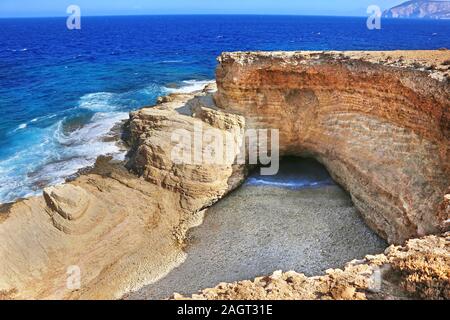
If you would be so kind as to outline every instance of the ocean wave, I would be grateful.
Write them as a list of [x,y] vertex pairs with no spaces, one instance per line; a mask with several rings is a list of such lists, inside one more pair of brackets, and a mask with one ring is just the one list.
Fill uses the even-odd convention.
[[[39,195],[46,186],[63,183],[67,177],[72,175],[82,168],[93,165],[97,157],[101,155],[110,155],[117,159],[124,159],[126,153],[113,138],[112,130],[116,124],[128,118],[128,111],[153,102],[158,96],[173,90],[154,84],[148,86],[122,92],[108,92],[104,91],[89,93],[80,97],[78,102],[74,107],[55,114],[44,115],[20,124],[11,135],[12,143],[16,145],[16,149],[12,149],[11,155],[0,160],[0,171],[2,179],[0,186],[0,203],[10,202],[19,198]],[[209,81],[190,80],[182,82],[183,86],[173,91],[186,93],[203,89]]]
[[144,105],[147,105],[152,102],[151,100],[164,93],[167,90],[156,84],[151,84],[145,87],[123,92],[116,93],[114,92],[99,92],[86,94],[81,97],[78,104],[78,108],[89,110],[95,112],[111,112],[127,110],[140,107]]
[[165,88],[165,90],[169,93],[185,93],[185,94],[203,90],[205,86],[213,82],[212,80],[186,80],[182,82],[184,84],[179,88]]
[[183,60],[164,60],[160,62],[166,64],[175,63],[181,63],[185,61]]
[[[71,152],[78,150],[85,150],[85,156],[89,158],[90,154],[97,153],[89,151],[92,149],[98,149],[89,144],[95,144],[100,141],[101,143],[107,135],[108,136],[115,124],[128,118],[128,113],[124,112],[116,112],[112,113],[98,113],[93,116],[90,122],[76,130],[67,134],[64,131],[62,125],[62,120],[58,125],[58,129],[55,133],[54,137],[61,145],[68,146],[72,148]],[[110,152],[116,150],[116,148],[111,149],[109,148],[102,148],[102,151],[109,150]]]
[[26,128],[27,128],[28,124],[27,123],[23,123],[19,125],[15,130],[15,131],[22,130]]
[[[124,160],[126,151],[121,148],[114,137],[118,133],[113,133],[112,129],[119,123],[128,118],[128,110],[143,105],[164,92],[162,87],[155,85],[150,85],[146,87],[121,93],[99,92],[82,95],[76,107],[57,115],[54,114],[35,118],[26,123],[22,124],[15,130],[29,128],[21,131],[20,135],[15,135],[20,149],[7,158],[0,160],[0,171],[2,178],[2,184],[0,184],[0,203],[13,201],[19,198],[39,195],[46,186],[59,184],[82,168],[93,165],[99,155],[110,155],[119,160]],[[28,125],[38,123],[56,117],[48,126]],[[82,110],[88,110],[93,113],[88,113]]]
[[59,113],[36,117],[29,121],[21,124],[16,128],[17,132],[12,135],[20,149],[7,158],[0,160],[0,172],[3,180],[0,186],[0,203],[12,201],[19,198],[32,196],[40,194],[45,186],[63,183],[67,177],[72,175],[82,168],[93,165],[99,155],[110,155],[117,159],[122,160],[125,156],[125,150],[119,146],[113,136],[112,129],[120,122],[127,119],[129,110],[151,103],[160,95],[170,92],[186,93],[201,90],[211,81],[189,80],[182,82],[183,86],[176,89],[165,88],[155,84],[151,84],[145,87],[122,92],[109,92],[103,91],[86,94],[80,97],[78,102],[74,107]]
[[10,135],[13,135],[19,131],[23,131],[25,129],[29,128],[30,125],[35,125],[33,124],[41,123],[44,121],[49,120],[58,116],[57,114],[50,114],[48,115],[34,118],[28,122],[22,123],[19,125],[14,129],[9,132]]
[[308,188],[312,188],[329,185],[333,184],[332,180],[328,179],[315,181],[309,180],[285,181],[250,177],[246,182],[247,185],[253,185],[272,186],[282,188],[297,189]]
[[13,52],[24,52],[28,51],[28,48],[22,48],[20,49],[6,49],[6,51]]
[[99,112],[104,112],[111,111],[115,110],[117,106],[114,103],[115,94],[108,92],[99,92],[87,94],[81,97],[79,103],[79,107],[84,109],[88,109],[92,111]]
[[93,165],[97,157],[101,155],[110,155],[119,160],[123,160],[126,152],[121,149],[113,139],[105,139],[111,136],[111,131],[117,123],[128,118],[128,112],[116,112],[114,113],[98,113],[94,115],[89,123],[70,133],[64,133],[64,119],[60,120],[51,127],[36,131],[35,135],[40,135],[39,143],[23,149],[7,159],[0,161],[0,171],[2,175],[2,183],[0,187],[0,203],[12,201],[18,198],[38,195],[44,187],[64,182],[66,177],[72,175],[82,168]]

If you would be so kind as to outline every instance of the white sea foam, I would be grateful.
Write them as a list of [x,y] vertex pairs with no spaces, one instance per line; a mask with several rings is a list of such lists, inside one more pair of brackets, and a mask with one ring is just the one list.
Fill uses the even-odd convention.
[[[88,109],[95,112],[89,122],[76,130],[68,132],[64,125],[65,117],[49,127],[44,128],[31,126],[27,132],[30,136],[27,141],[27,145],[8,158],[0,160],[0,169],[2,180],[0,187],[0,203],[12,201],[18,198],[38,195],[45,186],[58,184],[64,182],[65,178],[75,173],[80,169],[94,164],[97,157],[101,155],[111,155],[116,159],[123,160],[125,156],[125,151],[121,149],[115,140],[111,139],[113,127],[118,123],[128,118],[128,113],[122,108],[125,103],[136,103],[134,94],[138,94],[140,98],[157,94],[151,89],[162,89],[150,86],[144,89],[122,93],[115,93],[101,92],[88,94],[81,97],[77,106],[74,110],[81,108]],[[33,123],[56,116],[56,115],[33,118],[29,123]],[[16,130],[27,128],[27,123],[23,123]]]
[[185,80],[187,81],[183,81],[183,85],[179,88],[166,88],[167,93],[190,93],[203,90],[205,86],[213,82],[212,80]]
[[251,177],[245,182],[249,185],[256,185],[271,186],[285,188],[309,188],[326,185],[332,184],[331,180],[315,181],[299,180],[301,181],[281,181],[258,178]]
[[182,60],[166,60],[162,61],[162,63],[181,63],[184,61]]
[[28,51],[28,48],[16,49],[8,49],[10,48],[6,49],[7,51],[12,52],[24,52]]
[[92,93],[82,96],[79,103],[80,108],[88,109],[92,111],[100,112],[111,111],[117,107],[112,103],[115,97],[115,93],[105,92],[98,92],[96,93]]
[[[21,124],[16,130],[21,130],[25,136],[17,135],[18,139],[22,139],[20,149],[7,158],[0,160],[0,172],[3,180],[0,186],[0,203],[12,201],[18,198],[39,195],[44,187],[61,183],[69,176],[75,173],[80,169],[93,165],[99,155],[110,155],[117,159],[124,159],[125,152],[111,136],[113,127],[118,123],[128,118],[128,110],[145,104],[148,98],[148,104],[158,95],[171,91],[154,84],[143,88],[120,93],[106,92],[100,92],[90,93],[82,96],[75,107],[58,114],[47,115],[35,118],[26,123]],[[86,109],[93,113],[87,123],[73,131],[68,130],[67,122],[72,120],[62,116],[79,113],[82,109]],[[200,91],[209,81],[192,81],[184,81],[184,86],[173,91],[184,92]],[[50,122],[48,120],[56,117],[60,119],[49,126],[44,126]]]
[[93,165],[98,155],[110,155],[119,160],[123,160],[125,155],[124,151],[120,149],[116,142],[112,139],[104,140],[109,136],[113,127],[119,122],[128,118],[128,112],[115,112],[111,113],[96,113],[88,124],[70,133],[64,133],[63,119],[49,128],[42,129],[46,132],[40,132],[42,139],[40,143],[29,148],[25,148],[7,159],[0,161],[0,171],[2,175],[2,184],[0,184],[0,203],[14,200],[20,197],[27,197],[39,194],[45,185],[54,185],[64,182],[65,178],[75,173],[80,169]]
[[51,115],[47,115],[39,117],[34,118],[31,120],[30,120],[28,124],[40,122],[46,120],[48,120],[54,118],[58,116],[58,114],[49,114]]

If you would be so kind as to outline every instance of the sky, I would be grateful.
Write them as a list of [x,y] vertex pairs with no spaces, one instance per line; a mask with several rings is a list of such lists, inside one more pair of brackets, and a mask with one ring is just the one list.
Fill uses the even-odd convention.
[[68,0],[0,0],[0,17],[32,17],[67,16],[66,10],[69,5],[74,4],[80,7],[82,16],[115,15],[160,14],[283,14],[308,15],[367,16],[366,10],[369,5],[379,5],[382,11],[405,1],[399,0]]

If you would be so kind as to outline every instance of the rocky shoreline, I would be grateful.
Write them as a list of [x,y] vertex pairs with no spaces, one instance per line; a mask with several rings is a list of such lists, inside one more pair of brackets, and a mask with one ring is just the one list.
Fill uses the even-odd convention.
[[[0,208],[0,255],[7,258],[0,262],[0,298],[12,299],[115,299],[162,278],[186,259],[183,244],[187,230],[201,221],[202,211],[242,184],[249,167],[231,162],[220,165],[177,165],[170,158],[172,129],[179,128],[191,131],[195,124],[226,131],[230,129],[280,127],[281,155],[311,156],[323,163],[336,181],[348,191],[367,224],[390,243],[404,244],[406,240],[435,234],[419,240],[410,240],[404,248],[391,247],[384,256],[369,257],[345,270],[336,270],[318,278],[276,273],[271,279],[282,279],[275,287],[290,283],[289,296],[278,290],[266,290],[271,280],[261,287],[261,279],[244,286],[246,294],[235,296],[231,292],[241,292],[242,283],[223,285],[195,298],[330,298],[359,299],[388,297],[392,286],[378,288],[377,295],[367,293],[376,270],[373,265],[401,270],[396,285],[422,298],[449,298],[449,242],[450,186],[449,148],[450,131],[449,50],[434,51],[356,52],[319,52],[223,53],[217,71],[217,92],[212,84],[198,94],[173,94],[160,100],[157,106],[133,112],[126,126],[131,150],[125,167],[104,157],[99,158],[94,168],[66,184],[45,189],[43,196],[26,199]],[[67,269],[74,266],[80,270],[80,287],[67,287]]]

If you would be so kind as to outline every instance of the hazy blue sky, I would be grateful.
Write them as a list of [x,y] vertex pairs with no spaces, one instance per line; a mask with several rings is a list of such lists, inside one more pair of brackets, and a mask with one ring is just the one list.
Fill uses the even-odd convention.
[[0,17],[52,16],[66,16],[66,8],[71,4],[80,5],[82,15],[106,15],[151,14],[206,14],[210,13],[219,14],[282,14],[327,15],[366,15],[367,6],[374,4],[379,5],[383,10],[403,2],[402,0],[68,0],[0,0]]

